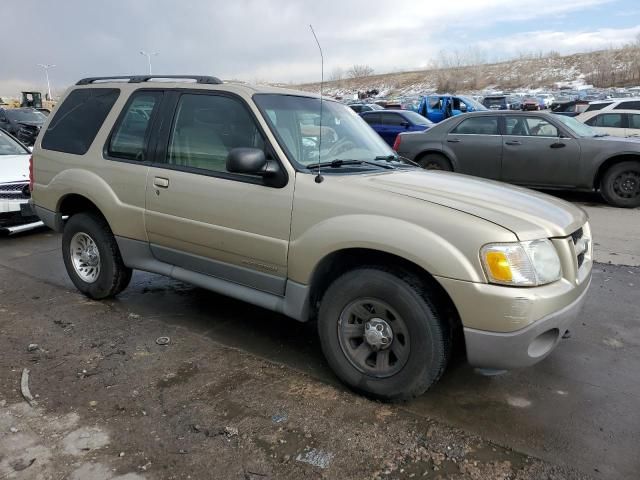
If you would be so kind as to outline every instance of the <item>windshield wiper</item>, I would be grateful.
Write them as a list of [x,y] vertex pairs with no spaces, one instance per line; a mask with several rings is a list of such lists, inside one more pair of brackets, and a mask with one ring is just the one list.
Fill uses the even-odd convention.
[[598,138],[610,136],[609,134],[603,133],[599,133],[601,134],[596,134],[595,133],[594,138]]
[[343,166],[354,165],[360,165],[365,164],[374,166],[379,168],[388,169],[393,169],[393,166],[379,163],[379,162],[363,160],[341,159],[335,159],[335,160],[327,162],[314,163],[307,166],[308,169],[317,168],[338,168]]
[[412,160],[408,159],[408,158],[397,155],[389,154],[391,155],[383,156],[377,156],[373,159],[380,161],[380,160],[384,160],[388,162],[397,162],[419,167],[419,164],[418,164]]

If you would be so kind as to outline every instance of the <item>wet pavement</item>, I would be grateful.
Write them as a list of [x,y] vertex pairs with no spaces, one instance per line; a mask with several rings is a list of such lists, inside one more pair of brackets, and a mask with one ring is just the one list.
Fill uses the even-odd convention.
[[[454,362],[439,383],[425,395],[399,407],[408,413],[437,419],[500,444],[554,463],[572,466],[597,478],[614,479],[636,479],[640,470],[638,447],[640,443],[640,376],[640,267],[600,263],[595,266],[593,282],[582,317],[575,323],[570,340],[566,340],[544,361],[533,367],[493,377],[482,376],[460,361]],[[136,272],[131,286],[110,304],[144,317],[156,319],[172,327],[184,328],[203,337],[288,366],[342,389],[322,358],[313,325],[299,323],[252,306],[158,276]],[[71,289],[60,255],[60,237],[47,230],[9,238],[0,238],[0,265],[50,284]],[[636,236],[631,242],[601,246],[604,252],[613,252],[620,244],[636,255],[640,242]],[[625,236],[607,227],[607,235],[615,239]],[[640,225],[640,211],[636,210],[634,219]],[[615,209],[604,217],[615,220]],[[589,210],[607,208],[583,204]],[[594,227],[594,236],[598,239],[599,226]],[[605,262],[615,259],[616,255],[606,257]]]

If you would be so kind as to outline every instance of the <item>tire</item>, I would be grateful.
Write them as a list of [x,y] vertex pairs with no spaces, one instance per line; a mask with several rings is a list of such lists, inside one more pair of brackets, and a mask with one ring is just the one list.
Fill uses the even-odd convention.
[[[378,399],[390,401],[411,399],[423,393],[441,377],[447,365],[451,351],[451,332],[447,322],[441,319],[424,284],[416,276],[379,267],[366,267],[350,271],[335,280],[327,290],[321,302],[318,318],[318,327],[322,349],[326,359],[337,376],[352,389]],[[367,324],[378,322],[383,318],[393,331],[393,337],[388,346],[376,352],[360,333],[359,327],[364,332]],[[386,370],[377,367],[379,355],[386,355],[388,365]],[[362,305],[366,308],[365,316],[350,315],[352,311],[362,312]],[[353,332],[348,340],[343,328]],[[363,355],[358,356],[359,349],[363,349]],[[365,349],[372,349],[368,355]]]
[[447,158],[440,154],[434,153],[427,153],[417,159],[417,163],[423,168],[429,170],[454,171],[450,162]]
[[632,208],[640,206],[640,162],[636,161],[626,161],[611,166],[605,173],[601,181],[600,188],[600,192],[606,202],[614,206],[626,208]]
[[[124,265],[116,240],[107,223],[101,216],[89,213],[79,213],[71,217],[65,224],[62,241],[62,250],[65,267],[70,278],[78,290],[90,298],[97,300],[115,296],[127,287],[131,279],[132,270]],[[72,248],[77,252],[84,251],[86,256],[79,258],[79,254],[72,254]]]

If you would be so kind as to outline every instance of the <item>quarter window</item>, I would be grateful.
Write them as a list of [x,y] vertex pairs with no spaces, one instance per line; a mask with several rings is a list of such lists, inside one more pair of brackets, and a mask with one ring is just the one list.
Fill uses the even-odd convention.
[[45,133],[42,142],[43,149],[81,155],[88,151],[104,121],[118,97],[120,93],[119,89],[107,88],[81,88],[71,92],[61,105],[55,111],[54,116]]
[[451,133],[456,134],[466,134],[489,135],[498,135],[498,117],[488,117],[480,116],[478,117],[471,117],[463,121],[452,130]]
[[207,171],[227,173],[226,166],[226,158],[231,149],[243,147],[265,149],[265,142],[253,119],[245,107],[237,100],[225,96],[211,95],[183,94],[179,100],[175,122],[172,129],[168,152],[168,163],[177,166]]
[[113,132],[108,149],[108,155],[112,157],[142,161],[146,159],[146,146],[150,130],[152,114],[161,100],[162,92],[149,92],[141,91],[133,95],[123,116]]
[[505,134],[513,136],[532,136],[555,137],[559,135],[557,128],[543,118],[539,117],[534,117],[514,116],[512,117],[506,117]]

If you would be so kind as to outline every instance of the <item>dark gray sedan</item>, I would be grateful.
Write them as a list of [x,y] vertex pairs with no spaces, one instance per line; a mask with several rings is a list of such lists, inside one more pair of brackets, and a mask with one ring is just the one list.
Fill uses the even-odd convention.
[[541,112],[497,112],[474,112],[449,118],[426,131],[400,134],[394,147],[400,155],[414,160],[424,168],[446,170],[538,188],[589,191],[599,191],[608,203],[621,207],[640,207],[640,140],[606,136],[572,118]]

